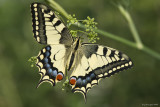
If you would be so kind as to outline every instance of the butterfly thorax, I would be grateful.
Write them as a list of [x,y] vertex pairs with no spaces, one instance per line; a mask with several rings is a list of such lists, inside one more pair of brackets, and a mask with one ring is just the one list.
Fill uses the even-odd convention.
[[67,65],[67,70],[70,71],[75,64],[75,60],[74,60],[76,55],[77,55],[79,47],[81,47],[80,38],[79,37],[77,38],[76,39],[71,47],[71,51],[72,50],[70,55],[69,58]]

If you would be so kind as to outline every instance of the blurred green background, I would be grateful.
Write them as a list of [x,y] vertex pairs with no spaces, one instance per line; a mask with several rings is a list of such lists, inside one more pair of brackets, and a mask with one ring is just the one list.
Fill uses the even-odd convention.
[[[126,71],[120,73],[109,78],[103,79],[98,86],[93,87],[88,93],[88,100],[86,104],[85,103],[82,95],[79,93],[74,94],[70,92],[66,92],[61,90],[61,83],[54,88],[48,83],[44,83],[36,90],[36,86],[40,78],[37,67],[31,68],[28,59],[32,56],[36,56],[42,47],[43,46],[39,44],[33,39],[32,28],[31,16],[30,9],[30,4],[34,0],[0,0],[0,107],[83,107],[98,107],[96,106],[105,107],[139,107],[144,106],[141,104],[158,104],[160,107],[160,60],[157,59],[143,52],[106,37],[100,36],[101,40],[98,43],[118,49],[130,56],[134,63],[134,67]],[[78,19],[85,19],[87,16],[94,17],[98,23],[98,28],[99,28],[112,33],[133,41],[134,40],[130,32],[126,21],[117,8],[114,4],[114,0],[56,0],[69,14],[76,14]],[[140,36],[144,44],[154,50],[160,53],[160,0],[131,0],[129,7],[129,10],[140,34]],[[45,2],[40,0],[37,2]]]

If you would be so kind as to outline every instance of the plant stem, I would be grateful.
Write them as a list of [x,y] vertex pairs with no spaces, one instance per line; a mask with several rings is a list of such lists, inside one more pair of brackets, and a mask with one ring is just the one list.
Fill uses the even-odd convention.
[[69,16],[67,12],[57,3],[53,0],[45,0],[50,6],[61,14],[68,19],[69,19]]
[[[129,46],[140,50],[160,60],[160,54],[143,45],[141,41],[140,37],[138,33],[131,17],[128,11],[126,11],[120,4],[119,6],[120,12],[124,15],[127,20],[131,31],[136,42],[136,43],[133,42],[121,37],[110,33],[99,29],[94,29],[94,31],[104,36],[108,37],[112,39],[120,42],[125,44]],[[46,0],[47,3],[57,11],[59,12],[68,19],[69,19],[69,14],[58,4],[53,0]],[[81,28],[85,28],[85,26],[83,24],[79,23],[78,24],[74,24],[74,25],[79,27]]]
[[160,54],[145,46],[142,48],[142,52],[143,51],[152,56],[160,60]]
[[130,30],[131,31],[134,38],[137,44],[137,48],[141,49],[142,47],[143,49],[143,45],[139,35],[133,21],[130,14],[129,13],[126,9],[123,9],[125,8],[121,5],[118,5],[118,7],[121,13],[126,19],[128,22],[128,23]]

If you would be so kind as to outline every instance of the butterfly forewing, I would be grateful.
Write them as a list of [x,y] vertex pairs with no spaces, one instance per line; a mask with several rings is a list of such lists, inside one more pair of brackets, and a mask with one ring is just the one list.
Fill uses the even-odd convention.
[[37,42],[41,43],[42,44],[62,44],[69,45],[69,46],[73,43],[72,38],[68,30],[64,24],[50,8],[42,4],[38,3],[32,3],[31,5],[32,21],[33,30],[34,36]]

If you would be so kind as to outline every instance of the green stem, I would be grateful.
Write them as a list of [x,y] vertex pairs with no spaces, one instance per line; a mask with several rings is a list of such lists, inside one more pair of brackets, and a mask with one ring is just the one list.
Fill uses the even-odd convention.
[[[110,38],[123,43],[132,47],[136,48],[136,44],[135,43],[121,37],[119,37],[115,35],[108,32],[106,32],[102,30],[98,29],[94,29],[95,33],[96,31],[97,33]],[[86,29],[85,28],[85,26],[84,25],[79,23],[78,26],[78,27]],[[77,27],[77,24],[73,24],[76,25]]]
[[[135,26],[131,17],[129,13],[120,5],[119,4],[119,8],[121,12],[125,17],[127,20],[131,31],[136,42],[136,43],[133,42],[128,40],[116,35],[110,33],[102,30],[96,29],[94,29],[94,31],[104,36],[108,37],[112,39],[120,42],[129,46],[140,50],[160,60],[160,54],[143,45],[140,38]],[[69,19],[69,14],[59,5],[54,1],[52,0],[46,0],[46,1],[49,5],[55,9],[68,19]],[[75,24],[73,25],[80,27],[80,28],[84,28],[86,27],[82,24],[78,23],[79,24]]]
[[145,46],[142,48],[142,52],[143,51],[152,56],[160,60],[160,54]]
[[57,11],[61,14],[68,19],[69,19],[69,16],[67,12],[57,3],[53,0],[45,0],[53,9]]
[[126,19],[128,23],[130,30],[132,33],[135,40],[137,44],[137,48],[141,49],[142,47],[143,49],[143,45],[139,35],[136,28],[134,23],[132,19],[130,14],[129,13],[125,8],[124,10],[124,7],[120,5],[118,5],[118,7],[121,13]]

